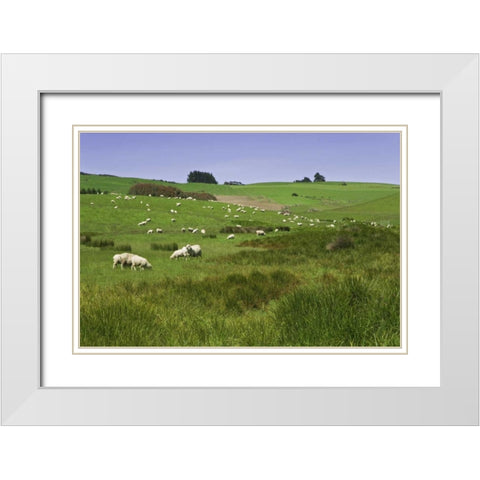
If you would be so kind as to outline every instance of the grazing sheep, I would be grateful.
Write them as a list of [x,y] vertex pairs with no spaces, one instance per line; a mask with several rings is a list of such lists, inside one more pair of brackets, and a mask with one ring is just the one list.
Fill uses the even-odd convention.
[[170,257],[170,259],[177,259],[180,257],[188,257],[189,255],[188,249],[185,247],[181,247],[183,248],[174,251]]
[[201,234],[205,234],[206,232],[206,230],[205,229],[201,229]]
[[280,230],[277,228],[273,231],[276,233]]
[[190,232],[194,234],[198,232],[198,228],[196,228],[192,230],[194,231]]
[[186,230],[183,226],[181,230],[184,234],[186,231]]
[[188,231],[191,232],[193,232],[194,229],[192,227],[188,227]]
[[234,234],[230,234],[227,238],[228,240],[236,238],[235,237],[235,235]]
[[188,252],[189,255],[193,257],[197,257],[202,256],[202,253],[200,245],[187,245],[183,248],[186,248]]
[[147,234],[153,234],[153,229],[151,229],[147,231]]
[[130,253],[125,252],[121,254],[117,254],[113,256],[113,268],[115,268],[117,264],[121,264],[120,265],[123,270],[123,265],[126,264],[128,265],[131,264],[131,258],[135,255]]
[[114,209],[118,209],[118,206],[114,206]]
[[161,228],[157,228],[156,231],[156,233],[160,233],[159,234],[163,233],[163,230]]
[[256,230],[256,235],[259,236],[264,236],[265,234],[266,233],[262,230]]
[[135,267],[140,267],[140,270],[144,270],[144,268],[152,268],[152,266],[148,261],[148,260],[144,258],[137,255],[133,255],[131,258],[131,267],[132,271],[138,269]]
[[151,220],[151,218],[147,218],[146,221],[146,222],[150,222]]
[[181,204],[182,203],[178,202],[176,204],[177,207],[181,206]]
[[143,226],[147,224],[147,222],[145,221],[141,221],[143,222],[139,222],[138,225],[139,226]]
[[175,222],[177,220],[175,218],[171,218],[171,222]]

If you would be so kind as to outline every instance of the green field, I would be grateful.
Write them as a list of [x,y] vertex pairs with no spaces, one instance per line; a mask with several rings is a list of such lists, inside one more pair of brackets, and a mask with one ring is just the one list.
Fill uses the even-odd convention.
[[[80,195],[81,266],[80,327],[82,346],[398,346],[400,335],[400,254],[399,219],[400,189],[397,185],[383,184],[324,182],[320,183],[268,183],[237,186],[158,183],[177,186],[185,192],[204,191],[219,197],[220,202],[141,196],[126,201],[125,196],[133,184],[151,180],[92,175],[80,175],[80,188],[95,188],[109,193]],[[154,267],[150,270],[112,269],[112,255],[129,251],[147,258]],[[201,244],[202,257],[169,259],[173,250],[188,244]],[[205,234],[181,233],[181,227],[205,229]],[[247,230],[264,229],[267,235],[260,237]],[[147,234],[148,229],[162,228],[163,233]],[[137,225],[147,217],[152,219],[145,227]],[[236,232],[233,240],[226,239],[232,229]]]

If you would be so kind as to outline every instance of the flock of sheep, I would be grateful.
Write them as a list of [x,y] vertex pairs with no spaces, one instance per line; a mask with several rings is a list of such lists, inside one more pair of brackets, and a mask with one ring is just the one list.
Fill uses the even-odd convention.
[[[123,270],[123,265],[130,265],[132,270],[150,268],[152,267],[148,260],[138,255],[126,252],[121,254],[117,254],[113,256],[113,269],[119,264]],[[293,215],[287,210],[276,212],[286,218],[281,219],[283,223],[290,222],[302,227],[302,221],[312,227],[322,222],[318,218],[314,219],[299,215]],[[202,251],[200,245],[190,245],[188,244],[170,254],[170,259],[177,259],[181,257],[198,257],[202,256]],[[220,207],[228,212],[224,216],[228,218],[232,213],[246,214],[247,211],[243,205],[236,205],[236,212],[232,212],[231,205]],[[199,232],[204,236],[207,230],[190,227],[186,228],[182,227],[181,232],[189,232],[194,234]],[[152,235],[155,231],[158,235],[163,233],[163,228],[149,228],[146,233]],[[250,207],[252,215],[258,212],[266,211],[257,207]],[[147,218],[136,225],[141,226],[146,226],[151,220],[151,218]],[[260,229],[255,232],[257,236],[265,236],[265,231]],[[327,225],[327,228],[334,228],[338,225],[335,219],[332,224]],[[140,204],[147,208],[150,212],[150,205],[140,200]],[[136,196],[129,196],[125,195],[124,200],[135,200]],[[227,236],[227,240],[232,240],[236,238],[233,233]],[[178,210],[174,209],[170,209],[169,214],[177,214]],[[377,226],[377,222],[371,222],[370,226]],[[182,203],[176,202],[176,208],[180,207]],[[213,206],[203,206],[203,208],[213,209]],[[119,195],[115,197],[118,200],[123,197]],[[185,200],[194,200],[190,196]],[[235,214],[233,218],[238,218],[239,214]],[[171,222],[175,222],[176,218],[171,218]],[[115,204],[115,200],[110,201]],[[355,222],[354,219],[349,221]],[[387,228],[391,227],[390,223]],[[279,231],[278,227],[275,232]],[[117,208],[116,204],[113,208]],[[241,225],[236,226],[241,228]]]
[[[113,256],[113,269],[118,265],[123,269],[124,265],[130,266],[132,270],[137,270],[138,267],[141,270],[152,268],[152,265],[145,258],[135,254],[125,252]],[[188,244],[176,250],[171,254],[170,259],[174,259],[192,257],[198,257],[202,256],[202,251],[200,245],[192,245]],[[194,234],[200,232],[203,236],[207,230],[189,227],[188,228],[182,227],[181,230],[184,234],[187,231]],[[147,229],[147,234],[152,234],[155,232],[159,234],[163,234],[163,229],[159,228],[153,229]],[[151,220],[151,218],[147,218],[136,225],[141,226],[146,226]],[[265,235],[264,230],[257,230],[255,235]],[[235,234],[230,234],[226,239],[231,240],[235,238]],[[131,200],[137,197],[124,196],[124,200]],[[178,214],[177,210],[171,209],[169,213]],[[227,207],[221,207],[231,212],[230,205]],[[177,202],[176,207],[182,206],[180,202]],[[238,208],[241,213],[246,213],[246,211]],[[147,202],[144,206],[151,207]],[[212,205],[204,208],[208,208],[213,209]],[[175,217],[170,220],[175,223]],[[122,198],[119,194],[116,199]],[[115,199],[110,201],[115,204]],[[139,203],[143,205],[143,200]],[[148,207],[146,211],[151,211]],[[187,200],[192,199],[187,197]],[[261,209],[262,213],[265,210]]]

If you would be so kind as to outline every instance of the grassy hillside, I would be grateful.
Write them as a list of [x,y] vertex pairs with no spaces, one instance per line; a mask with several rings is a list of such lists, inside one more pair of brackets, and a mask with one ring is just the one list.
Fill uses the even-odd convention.
[[[348,183],[344,185],[338,182],[302,183],[262,183],[236,186],[193,183],[179,184],[148,180],[153,183],[175,186],[186,192],[207,192],[217,196],[228,202],[230,199],[222,198],[230,195],[235,203],[255,204],[263,208],[276,210],[280,207],[288,207],[292,213],[311,216],[320,216],[325,219],[340,220],[344,217],[351,217],[364,221],[378,221],[399,225],[400,192],[399,185],[366,183]],[[96,175],[80,175],[80,188],[94,188],[109,192],[116,192],[120,194],[127,194],[131,186],[147,180],[136,178],[113,177]]]
[[[205,191],[221,197],[222,201],[202,201],[142,196],[124,199],[131,185],[146,180],[88,175],[81,175],[81,188],[96,188],[111,193],[100,195],[80,194],[81,346],[394,346],[399,344],[399,273],[399,190],[397,186],[377,184],[349,184],[345,186],[331,182],[316,184],[273,183],[236,186],[197,184],[177,184],[184,191]],[[112,268],[112,255],[128,250],[146,258],[154,266],[151,270],[133,271],[129,268]],[[203,257],[171,260],[171,251],[188,243],[201,245]],[[205,234],[181,232],[189,228],[205,229]],[[257,237],[253,231],[258,228],[265,230],[266,236]],[[289,211],[289,215],[279,214],[278,205]],[[226,239],[230,231],[236,231],[234,240]],[[137,225],[148,218],[152,219],[145,226]],[[164,233],[147,233],[160,227]]]

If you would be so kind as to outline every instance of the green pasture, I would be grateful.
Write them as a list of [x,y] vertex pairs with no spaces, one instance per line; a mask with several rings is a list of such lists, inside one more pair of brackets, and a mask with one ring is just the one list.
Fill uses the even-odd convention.
[[[317,184],[289,183],[258,184],[239,186],[196,184],[176,184],[183,191],[205,191],[222,197],[223,202],[140,196],[129,200],[124,199],[131,185],[146,180],[92,175],[81,175],[81,188],[96,188],[110,193],[80,195],[80,267],[81,275],[80,318],[81,346],[398,346],[400,333],[399,302],[400,279],[399,188],[395,185],[326,182]],[[112,255],[128,251],[146,257],[153,266],[152,270],[132,271],[129,267],[112,269]],[[202,257],[170,260],[174,245],[181,247],[188,243],[201,245]],[[291,213],[287,216],[279,214],[279,209],[271,210],[237,205],[222,196],[248,198],[250,204],[274,202]],[[267,229],[266,236],[258,237],[253,233],[236,233],[232,241],[222,229],[238,226]],[[205,229],[205,235],[180,232],[182,227]],[[148,218],[152,220],[144,226],[137,225]],[[164,233],[154,233],[160,227]]]

